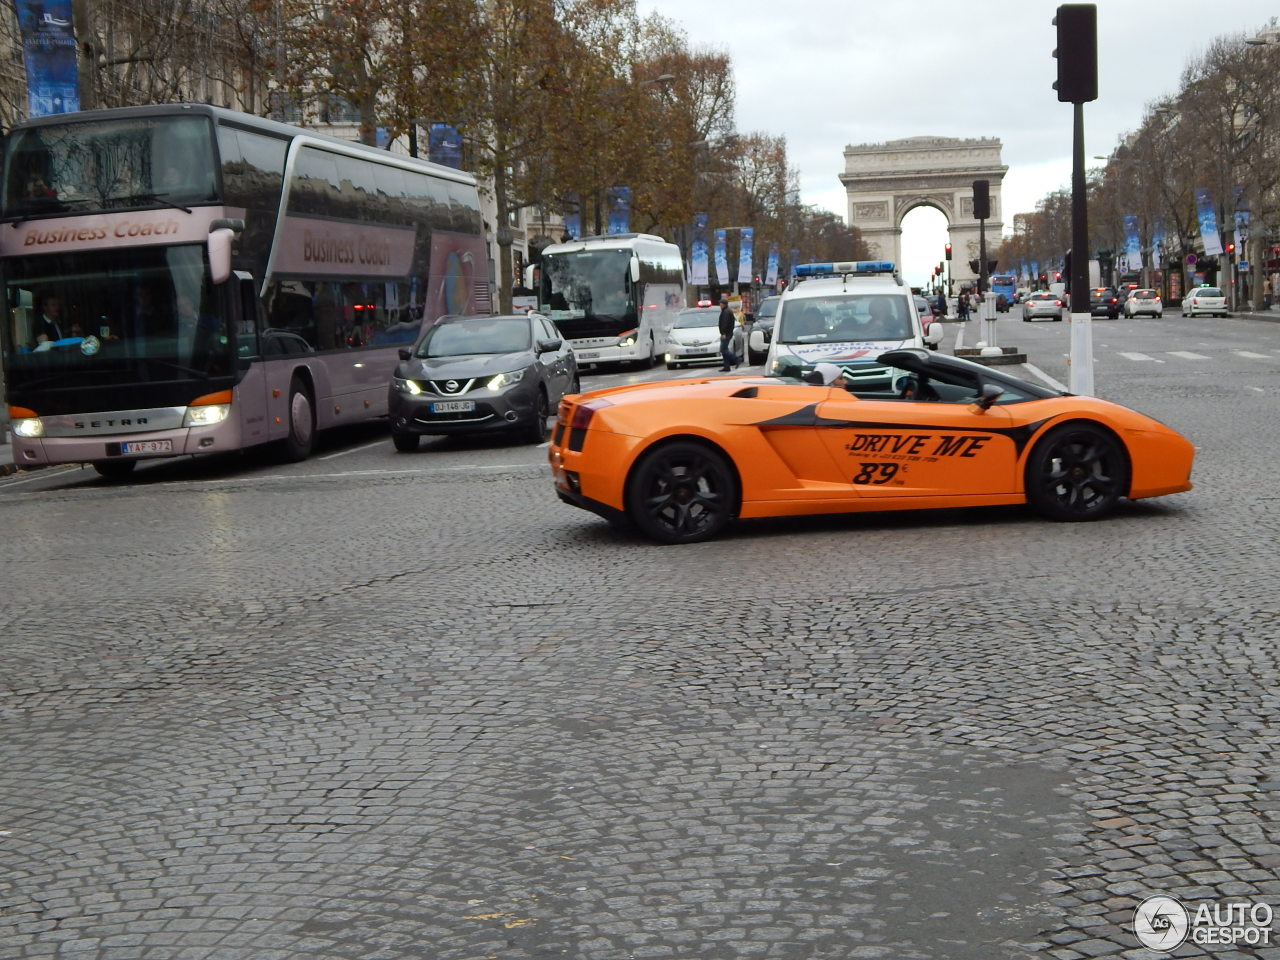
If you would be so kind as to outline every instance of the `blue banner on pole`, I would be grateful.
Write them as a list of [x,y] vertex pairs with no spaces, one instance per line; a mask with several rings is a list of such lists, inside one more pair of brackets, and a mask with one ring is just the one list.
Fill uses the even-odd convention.
[[462,167],[462,138],[458,131],[449,124],[437,122],[429,124],[428,135],[428,156],[431,161],[458,169]]
[[70,0],[16,0],[15,6],[21,30],[27,81],[29,115],[34,117],[79,111],[77,49]]
[[581,213],[580,206],[576,200],[571,200],[572,208],[565,211],[563,216],[565,227],[565,232],[571,239],[578,239],[581,235]]
[[779,247],[777,242],[773,242],[770,246],[768,257],[767,271],[765,281],[766,285],[775,288],[778,280],[779,260]]
[[1218,229],[1216,216],[1210,191],[1203,188],[1195,188],[1195,194],[1200,232],[1205,254],[1209,256],[1221,255],[1223,251]]
[[627,186],[614,186],[609,189],[607,197],[608,211],[607,234],[623,234],[629,232],[631,189]]
[[693,238],[691,249],[690,276],[690,282],[695,285],[701,286],[709,284],[708,271],[708,247],[705,234],[708,220],[708,214],[695,214]]
[[1123,219],[1126,235],[1126,247],[1125,270],[1129,272],[1139,272],[1142,268],[1142,261],[1140,245],[1138,219],[1137,215],[1125,215]]
[[741,228],[740,233],[738,273],[737,279],[739,283],[751,284],[754,275],[752,267],[753,261],[753,228]]
[[720,285],[727,285],[731,283],[727,258],[726,229],[721,228],[715,231],[715,263],[716,283]]

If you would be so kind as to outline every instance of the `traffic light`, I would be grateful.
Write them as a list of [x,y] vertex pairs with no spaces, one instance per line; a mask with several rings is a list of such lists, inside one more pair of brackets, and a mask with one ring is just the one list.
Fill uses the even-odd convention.
[[1053,53],[1058,62],[1057,80],[1053,85],[1060,102],[1082,103],[1097,100],[1097,9],[1095,4],[1063,4],[1058,7],[1053,22],[1057,29],[1057,46]]
[[979,267],[979,260],[975,258],[968,261],[971,273],[976,275],[980,272]]
[[973,181],[973,214],[975,219],[984,220],[990,218],[989,185],[989,181],[985,179]]
[[945,243],[945,260],[949,262],[952,258],[952,243]]
[[1236,247],[1235,242],[1228,242],[1226,245],[1226,254],[1230,255],[1234,254]]

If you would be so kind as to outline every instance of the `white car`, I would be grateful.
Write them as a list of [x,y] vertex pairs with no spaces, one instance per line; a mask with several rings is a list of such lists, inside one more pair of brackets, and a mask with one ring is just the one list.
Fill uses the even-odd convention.
[[1158,291],[1152,289],[1140,288],[1131,291],[1125,301],[1123,310],[1126,318],[1132,318],[1139,315],[1148,315],[1161,319],[1163,312],[1162,302]]
[[1184,297],[1182,301],[1182,316],[1213,315],[1224,317],[1229,316],[1226,298],[1222,290],[1218,288],[1205,286],[1192,289]]
[[767,374],[779,374],[784,370],[797,378],[813,370],[819,362],[839,366],[850,389],[889,391],[894,388],[896,373],[876,361],[880,354],[895,349],[935,347],[943,337],[942,324],[931,324],[927,330],[913,300],[914,296],[890,261],[843,261],[796,265],[791,281],[783,293],[765,367]]
[[719,322],[720,309],[712,305],[686,308],[678,312],[664,348],[666,369],[673,370],[687,364],[721,362]]
[[1022,321],[1027,322],[1042,318],[1058,321],[1062,321],[1065,308],[1063,300],[1055,294],[1048,292],[1037,292],[1029,295],[1022,304]]

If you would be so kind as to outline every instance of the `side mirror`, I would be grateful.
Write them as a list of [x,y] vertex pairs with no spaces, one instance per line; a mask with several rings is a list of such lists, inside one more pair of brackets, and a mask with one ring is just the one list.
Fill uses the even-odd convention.
[[931,346],[935,347],[941,342],[944,333],[941,323],[934,322],[929,324],[923,336],[924,341]]
[[398,351],[398,356],[401,361],[410,361],[413,355],[409,349],[401,348]]
[[560,339],[543,339],[537,341],[537,351],[539,354],[556,351],[561,348],[563,341]]
[[980,396],[975,402],[979,409],[983,411],[987,410],[1004,394],[1004,389],[998,385],[993,383],[984,383],[981,388]]
[[231,228],[221,227],[211,231],[207,239],[207,247],[212,281],[215,285],[219,285],[227,281],[231,274],[231,258],[232,244],[236,234]]

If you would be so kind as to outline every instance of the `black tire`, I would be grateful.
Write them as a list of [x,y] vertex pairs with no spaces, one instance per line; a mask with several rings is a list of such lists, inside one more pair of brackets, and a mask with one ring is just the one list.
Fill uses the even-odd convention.
[[137,460],[131,459],[112,459],[92,462],[94,469],[101,477],[111,480],[121,480],[131,476],[137,464]]
[[315,441],[315,416],[314,403],[310,392],[303,379],[296,375],[291,380],[287,413],[289,430],[283,444],[285,459],[289,462],[300,462],[307,459],[313,450]]
[[1092,520],[1105,516],[1128,491],[1130,470],[1127,453],[1122,444],[1113,434],[1094,424],[1078,422],[1064,424],[1049,431],[1036,445],[1028,459],[1024,478],[1028,503],[1040,514],[1053,520],[1070,522]]
[[409,453],[416,452],[419,448],[420,436],[416,434],[393,432],[392,435],[393,444],[396,450],[403,453]]
[[571,382],[569,389],[565,395],[582,393],[579,374],[575,373]]
[[627,513],[640,531],[650,538],[668,544],[696,542],[712,538],[719,534],[736,513],[738,496],[736,476],[727,457],[717,450],[700,443],[676,441],[652,448],[640,457],[629,476],[625,498]]
[[532,444],[540,444],[546,441],[548,435],[547,422],[550,415],[550,407],[547,395],[544,388],[540,387],[538,391],[535,407],[534,416],[523,432],[526,441]]
[[671,371],[679,369],[681,365],[677,363],[668,362],[666,365],[667,370]]

